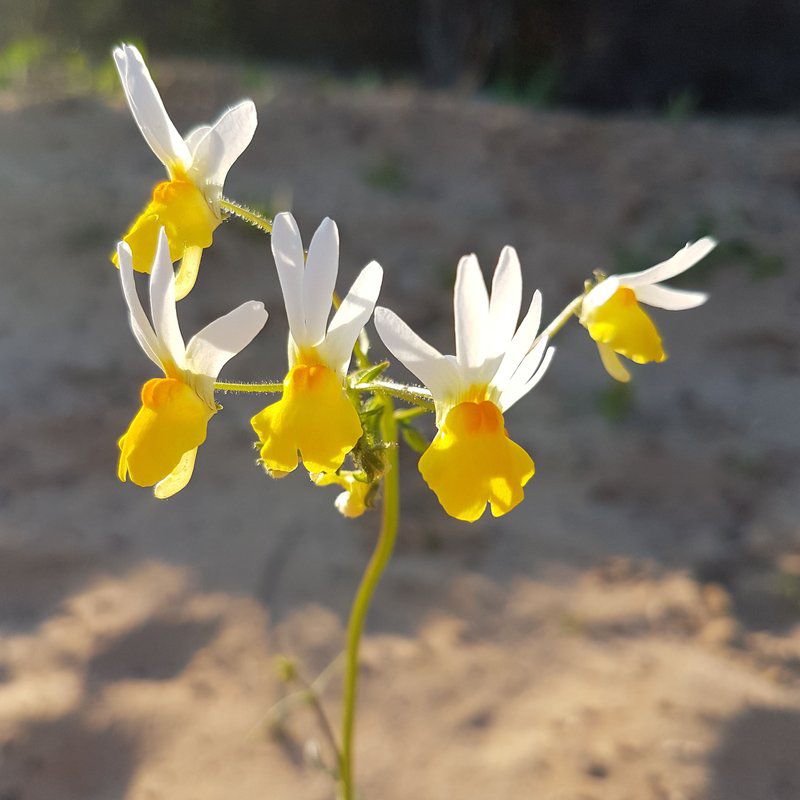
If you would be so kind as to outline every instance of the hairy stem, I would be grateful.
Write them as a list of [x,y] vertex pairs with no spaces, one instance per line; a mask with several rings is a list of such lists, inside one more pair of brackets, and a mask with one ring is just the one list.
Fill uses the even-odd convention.
[[263,394],[282,393],[284,389],[283,382],[269,383],[215,382],[214,389],[220,391],[238,393],[259,393]]
[[269,235],[272,231],[272,221],[253,210],[243,205],[222,196],[219,201],[219,206],[229,213],[239,218]]
[[353,763],[353,741],[357,693],[359,648],[366,618],[375,590],[393,552],[398,528],[400,503],[399,498],[399,472],[397,438],[397,425],[394,415],[394,405],[390,397],[383,395],[384,406],[381,421],[382,438],[389,446],[386,452],[387,468],[383,484],[382,523],[376,547],[364,573],[353,603],[347,630],[346,665],[345,670],[341,746],[340,779],[343,800],[354,800]]
[[551,339],[565,326],[572,316],[579,314],[582,303],[585,295],[585,293],[578,296],[571,301],[567,305],[539,335],[536,340],[537,342],[544,337]]
[[387,380],[375,380],[366,383],[358,384],[353,387],[356,391],[368,391],[377,392],[400,399],[409,404],[430,411],[434,411],[434,403],[430,391],[424,388],[404,385]]

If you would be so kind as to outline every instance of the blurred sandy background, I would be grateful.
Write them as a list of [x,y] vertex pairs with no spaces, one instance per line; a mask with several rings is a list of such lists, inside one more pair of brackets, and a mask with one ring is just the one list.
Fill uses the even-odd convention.
[[[491,68],[448,76],[299,69],[234,57],[170,57],[163,46],[152,56],[153,71],[178,128],[185,131],[246,94],[256,100],[260,122],[254,143],[231,172],[225,194],[269,211],[292,207],[307,237],[326,213],[338,220],[342,239],[341,289],[371,257],[388,272],[382,298],[444,349],[452,346],[451,281],[458,256],[474,249],[487,275],[506,242],[520,251],[527,294],[541,287],[549,319],[597,266],[616,271],[649,266],[705,232],[723,241],[717,252],[681,282],[712,293],[707,307],[682,314],[655,313],[672,358],[662,366],[636,369],[632,391],[611,385],[586,335],[575,324],[558,338],[559,353],[544,383],[509,413],[508,426],[538,464],[524,504],[506,518],[464,526],[446,518],[416,472],[414,454],[403,452],[403,518],[398,552],[377,594],[364,647],[356,768],[365,798],[536,798],[561,800],[795,800],[800,794],[800,452],[797,417],[800,385],[800,133],[788,78],[779,85],[776,115],[759,117],[667,81],[668,93],[604,114],[587,113],[576,100],[501,86]],[[101,60],[47,38],[7,42],[0,61],[0,365],[0,799],[5,800],[187,800],[332,797],[330,781],[304,764],[304,742],[319,737],[309,710],[298,708],[278,732],[265,729],[268,712],[284,691],[271,662],[286,653],[315,676],[338,655],[349,603],[375,536],[377,514],[349,524],[333,510],[334,491],[314,489],[301,472],[273,483],[255,466],[248,418],[263,404],[257,399],[224,396],[189,488],[167,503],[115,478],[116,440],[137,408],[139,387],[153,372],[129,333],[109,250],[161,174]],[[179,308],[187,335],[247,298],[262,298],[272,314],[263,335],[222,373],[233,380],[282,376],[286,321],[266,239],[238,222],[220,227],[192,295]],[[335,671],[324,696],[336,713],[340,675]],[[107,43],[139,28],[135,17]]]

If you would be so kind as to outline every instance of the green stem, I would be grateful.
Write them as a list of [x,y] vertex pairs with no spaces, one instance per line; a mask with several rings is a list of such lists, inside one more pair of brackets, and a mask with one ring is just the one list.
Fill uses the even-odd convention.
[[321,731],[331,749],[335,763],[341,762],[341,755],[332,726],[328,718],[319,696],[313,684],[306,681],[302,676],[298,675],[298,681],[306,693],[306,698],[315,714]]
[[417,406],[427,411],[434,411],[434,403],[430,391],[424,388],[408,386],[387,380],[377,380],[359,384],[352,387],[357,391],[367,391],[376,392],[398,398],[411,405]]
[[551,339],[560,331],[573,316],[579,314],[585,293],[573,299],[536,338],[537,343],[543,336]]
[[[417,408],[406,411],[415,411],[414,415],[398,412],[400,418],[407,416],[415,416],[419,413],[434,411],[434,405],[430,394],[425,388],[408,386],[388,381],[382,381],[378,380],[356,385],[352,389],[359,392],[376,392],[398,398]],[[261,383],[257,382],[225,382],[219,381],[214,383],[214,390],[219,391],[236,393],[281,394],[284,390],[284,384],[280,382]]]
[[405,422],[416,417],[429,412],[429,409],[419,406],[403,409],[395,411],[395,419],[399,422]]
[[283,382],[269,383],[251,383],[229,382],[215,382],[214,389],[218,391],[234,392],[239,393],[260,393],[265,394],[278,393],[282,393],[284,389]]
[[343,800],[354,800],[353,763],[353,741],[357,691],[359,648],[367,613],[377,585],[392,554],[397,534],[399,518],[399,472],[397,438],[397,424],[394,418],[394,404],[388,396],[383,395],[384,407],[381,422],[382,438],[388,446],[386,453],[387,469],[383,483],[382,522],[377,544],[363,576],[353,603],[347,630],[347,640],[342,725],[340,776]]
[[235,202],[223,196],[219,201],[219,206],[229,213],[239,218],[269,235],[272,231],[272,221],[245,206]]

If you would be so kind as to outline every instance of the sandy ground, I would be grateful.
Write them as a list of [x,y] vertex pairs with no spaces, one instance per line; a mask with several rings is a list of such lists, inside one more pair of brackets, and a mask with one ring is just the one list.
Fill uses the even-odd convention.
[[[538,798],[552,800],[795,800],[800,794],[800,450],[797,433],[800,342],[800,126],[787,121],[670,122],[543,113],[405,88],[361,88],[287,74],[247,86],[234,71],[161,69],[167,104],[185,128],[247,92],[255,97],[261,120],[255,142],[232,172],[227,193],[246,202],[292,206],[307,235],[326,213],[341,224],[343,288],[371,257],[388,270],[383,298],[444,348],[451,346],[450,283],[457,256],[475,249],[487,272],[506,242],[519,248],[528,290],[543,289],[547,315],[555,314],[594,267],[645,267],[708,229],[729,244],[690,283],[713,292],[706,309],[658,317],[672,358],[663,366],[637,369],[633,396],[611,394],[593,347],[577,327],[565,332],[548,379],[508,415],[509,429],[538,462],[525,504],[508,517],[467,526],[445,518],[404,453],[404,514],[399,549],[378,594],[365,643],[357,757],[365,798]],[[5,800],[201,800],[221,798],[331,798],[330,781],[303,763],[304,742],[319,735],[306,708],[293,713],[278,737],[264,730],[268,711],[284,691],[270,664],[279,653],[290,654],[313,676],[339,653],[346,610],[375,535],[376,516],[348,524],[332,509],[333,490],[314,490],[300,473],[277,484],[255,468],[248,417],[261,406],[257,399],[224,398],[190,487],[167,504],[115,479],[116,439],[136,409],[138,388],[152,372],[129,333],[109,249],[161,173],[122,105],[84,98],[29,102],[7,93],[0,98],[0,274],[0,678],[0,799]],[[181,307],[186,333],[249,297],[263,298],[272,314],[266,332],[223,374],[248,379],[281,375],[286,323],[266,241],[242,225],[227,223],[205,258],[197,289]],[[337,673],[324,694],[335,714],[339,690]]]

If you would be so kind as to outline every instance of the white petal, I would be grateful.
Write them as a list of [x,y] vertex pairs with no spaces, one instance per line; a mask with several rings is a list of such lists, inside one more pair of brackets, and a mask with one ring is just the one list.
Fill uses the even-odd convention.
[[555,352],[555,347],[549,347],[537,370],[528,381],[524,383],[513,380],[501,395],[500,400],[500,406],[503,413],[512,406],[520,399],[532,390],[543,377],[549,367]]
[[635,288],[635,293],[638,300],[651,306],[673,311],[695,308],[705,303],[709,297],[706,293],[695,291],[679,290],[654,284]]
[[191,130],[185,137],[185,142],[192,156],[192,163],[194,166],[195,160],[195,155],[198,145],[206,136],[211,129],[212,126],[203,124],[205,125],[200,125]]
[[308,345],[303,304],[303,288],[305,264],[302,240],[294,217],[288,211],[275,216],[271,238],[271,245],[282,290],[291,334],[296,343],[301,347]]
[[248,345],[264,326],[268,317],[263,303],[258,301],[247,301],[232,311],[207,325],[190,340],[186,352],[187,368],[196,375],[203,375],[215,381],[224,365]]
[[400,361],[429,389],[436,400],[454,399],[457,394],[459,383],[459,373],[456,365],[416,334],[393,311],[379,306],[375,311],[374,322],[379,335],[387,349]]
[[129,321],[134,336],[149,359],[160,368],[164,369],[164,355],[151,324],[143,308],[137,292],[135,284],[131,250],[127,244],[121,241],[117,244],[117,253],[120,277],[124,298],[129,311]]
[[692,244],[689,244],[669,259],[643,271],[619,276],[621,284],[632,288],[664,281],[686,271],[708,254],[712,250],[716,247],[717,242],[712,237],[705,237]]
[[489,342],[488,351],[490,356],[497,356],[505,353],[514,334],[519,317],[522,299],[522,278],[520,264],[516,251],[513,247],[505,246],[502,251],[493,278],[489,311]]
[[[524,384],[528,382],[538,367],[544,357],[548,342],[547,337],[543,336],[521,361],[518,367],[509,379],[507,384],[518,383]],[[498,389],[502,390],[504,386],[493,382]]]
[[487,289],[476,256],[472,254],[462,258],[458,265],[454,297],[455,330],[456,340],[456,353],[459,364],[466,367],[477,367],[483,364],[489,315],[489,301]]
[[214,125],[207,129],[206,135],[197,141],[192,150],[192,174],[206,184],[222,188],[229,169],[251,142],[257,126],[257,115],[254,103],[248,99],[226,110]]
[[360,516],[361,514],[360,509],[354,514],[350,509],[350,502],[351,496],[349,491],[345,491],[339,494],[338,494],[334,501],[335,507],[339,513],[346,517],[351,518]]
[[384,271],[377,262],[373,261],[364,267],[334,316],[320,349],[326,361],[342,373],[346,372],[354,345],[358,336],[371,316],[379,295]]
[[339,255],[339,236],[336,223],[329,218],[325,218],[315,233],[309,246],[303,281],[303,304],[307,337],[312,344],[319,343],[325,336],[338,271]]
[[169,245],[165,231],[162,227],[159,232],[158,244],[150,278],[150,303],[154,329],[159,341],[174,363],[182,370],[185,365],[185,346],[178,322],[175,293],[175,278],[169,250]]
[[219,199],[222,193],[222,185],[216,185],[207,177],[214,167],[224,155],[224,142],[215,131],[211,130],[197,145],[193,154],[192,166],[188,172],[189,177],[200,189],[216,214],[220,215],[219,204]]
[[191,479],[194,469],[197,452],[197,448],[185,452],[178,464],[172,472],[154,486],[154,494],[157,499],[167,499],[183,489]]
[[616,352],[607,344],[597,343],[598,348],[602,363],[605,369],[610,376],[619,382],[626,383],[630,381],[631,377],[630,373],[624,365]]
[[534,294],[528,312],[514,335],[508,347],[497,371],[491,383],[500,388],[510,379],[530,350],[536,338],[541,320],[542,304],[542,297],[541,292],[537,290]]
[[177,164],[186,168],[190,167],[191,157],[189,149],[167,114],[160,96],[147,68],[137,48],[123,43],[122,47],[115,48],[113,54],[115,62],[129,106],[143,136],[153,152],[165,166],[169,167]]

